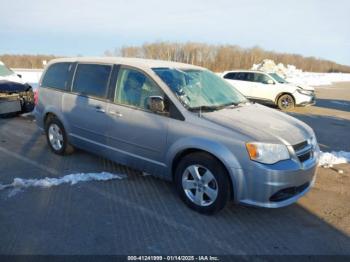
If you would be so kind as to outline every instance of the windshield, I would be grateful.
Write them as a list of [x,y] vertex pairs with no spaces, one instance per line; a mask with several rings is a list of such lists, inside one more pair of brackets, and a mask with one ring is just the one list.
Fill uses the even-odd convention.
[[153,68],[154,72],[166,83],[175,94],[183,105],[189,110],[206,109],[211,110],[209,109],[217,110],[226,106],[233,105],[237,105],[241,103],[247,102],[247,99],[228,83],[213,73],[207,70],[189,69],[161,68]]
[[276,73],[269,73],[270,76],[275,79],[278,83],[283,83],[281,84],[285,83],[289,83],[287,81]]
[[9,69],[3,64],[2,63],[1,61],[0,63],[0,76],[4,77],[7,76],[14,74],[14,72]]

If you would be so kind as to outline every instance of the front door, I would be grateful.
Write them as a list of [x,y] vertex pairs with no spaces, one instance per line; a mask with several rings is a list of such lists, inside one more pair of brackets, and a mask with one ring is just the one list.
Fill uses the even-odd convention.
[[263,101],[266,100],[270,101],[274,101],[276,95],[276,91],[275,93],[276,88],[274,84],[269,84],[268,80],[272,80],[270,77],[262,73],[252,73],[254,82],[252,96],[259,99]]
[[148,76],[144,73],[136,69],[122,66],[119,70],[115,88],[114,101],[108,104],[107,112],[111,119],[110,126],[108,129],[109,135],[109,144],[118,150],[119,158],[122,158],[121,162],[145,170],[153,170],[164,167],[165,151],[169,117],[165,114],[160,114],[150,111],[147,98],[150,96],[165,96],[163,92],[155,82]]

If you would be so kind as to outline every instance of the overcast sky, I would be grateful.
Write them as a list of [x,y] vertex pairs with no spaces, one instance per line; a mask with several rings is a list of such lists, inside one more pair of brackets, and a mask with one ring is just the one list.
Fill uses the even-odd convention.
[[350,0],[344,0],[198,0],[130,0],[126,1],[120,0],[61,0],[0,0],[0,54],[11,53],[70,55],[103,55],[104,51],[127,45],[139,45],[146,42],[163,41],[185,42],[190,41],[217,44],[232,44],[247,47],[259,46],[265,49],[281,52],[287,52],[330,59],[339,63],[350,65]]

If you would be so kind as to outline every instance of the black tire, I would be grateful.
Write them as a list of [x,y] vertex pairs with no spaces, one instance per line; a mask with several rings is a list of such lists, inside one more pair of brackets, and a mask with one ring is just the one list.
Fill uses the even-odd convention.
[[289,94],[284,94],[280,96],[277,101],[277,105],[280,110],[286,111],[294,109],[295,105],[295,102],[293,96]]
[[[198,152],[187,155],[181,160],[176,168],[174,179],[176,189],[180,197],[184,202],[188,206],[197,212],[210,215],[216,213],[225,207],[230,197],[231,193],[230,194],[231,189],[229,175],[226,170],[222,163],[215,158],[209,154],[202,152]],[[198,165],[210,171],[215,178],[215,182],[217,191],[217,196],[215,200],[209,205],[205,206],[194,203],[186,193],[183,184],[182,180],[185,175],[187,168],[194,165]],[[205,194],[203,190],[201,194]],[[196,191],[197,189],[192,189]]]
[[[62,155],[66,155],[71,154],[74,152],[74,148],[68,141],[67,135],[63,125],[62,124],[56,117],[50,117],[45,123],[45,133],[47,141],[48,144],[50,148],[55,154]],[[50,141],[49,134],[49,129],[51,125],[55,125],[58,126],[61,132],[63,139],[62,146],[60,149],[54,148],[54,147]]]

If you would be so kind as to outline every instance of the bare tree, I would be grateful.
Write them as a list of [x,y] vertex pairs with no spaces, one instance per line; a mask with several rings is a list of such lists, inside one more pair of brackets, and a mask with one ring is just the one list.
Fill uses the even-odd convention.
[[[111,50],[106,50],[103,55],[108,56],[136,57],[145,58],[166,60],[182,62],[202,66],[218,72],[234,69],[249,69],[254,63],[258,63],[265,59],[271,59],[278,63],[282,63],[286,65],[291,64],[305,71],[320,72],[345,72],[350,73],[350,66],[341,65],[331,61],[313,57],[306,57],[296,54],[279,53],[265,50],[257,46],[248,49],[242,48],[236,45],[212,45],[194,42],[181,43],[171,42],[157,42],[153,43],[146,43],[141,46],[125,46]],[[0,60],[10,67],[17,68],[43,68],[42,60],[49,61],[56,57],[52,55],[15,55],[5,54],[0,56]]]
[[[215,71],[221,71],[235,69],[249,69],[254,63],[258,63],[265,59],[271,59],[278,63],[282,63],[286,65],[291,64],[305,71],[320,72],[346,72],[350,73],[350,66],[341,65],[331,61],[312,57],[306,57],[296,54],[279,53],[265,50],[257,46],[247,49],[234,45],[210,45],[202,43],[191,42],[185,43],[159,42],[154,43],[146,43],[141,46],[125,46],[120,49],[120,55],[126,57],[136,57],[176,61],[203,66]],[[110,51],[104,54],[110,54]]]

